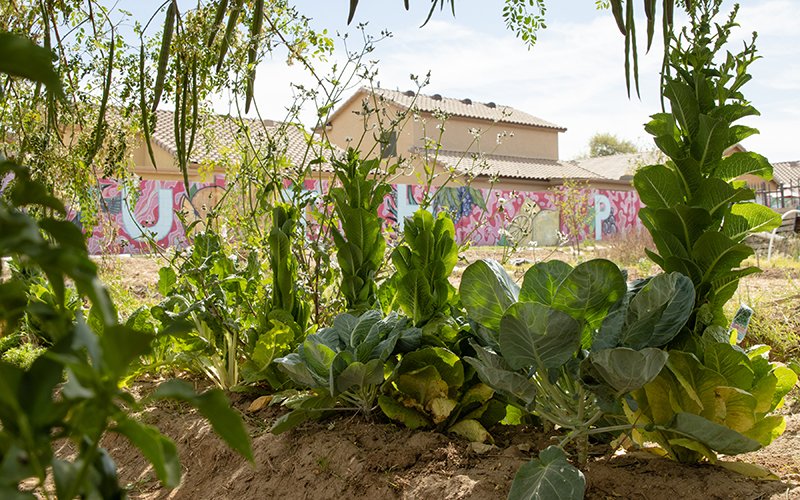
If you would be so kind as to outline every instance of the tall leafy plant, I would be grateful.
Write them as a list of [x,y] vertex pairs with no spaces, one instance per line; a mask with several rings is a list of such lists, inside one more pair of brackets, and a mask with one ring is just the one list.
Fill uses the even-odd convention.
[[671,111],[654,115],[645,128],[655,139],[656,146],[669,158],[665,164],[647,166],[638,170],[633,183],[646,206],[638,214],[653,238],[657,251],[647,251],[650,258],[667,272],[681,272],[691,278],[696,290],[696,307],[689,324],[691,331],[700,336],[709,325],[728,326],[722,307],[735,294],[740,278],[756,272],[757,268],[742,264],[754,252],[744,241],[746,237],[756,232],[771,230],[780,223],[779,217],[769,208],[753,203],[754,194],[739,177],[750,174],[768,180],[772,177],[772,168],[766,158],[754,152],[737,152],[725,157],[724,152],[745,138],[757,133],[755,129],[735,123],[741,119],[759,113],[743,96],[740,89],[752,78],[747,69],[756,58],[755,37],[741,52],[718,57],[735,26],[736,7],[725,23],[716,24],[711,20],[719,13],[721,0],[706,0],[695,4],[690,28],[674,39],[669,61],[670,74],[665,77],[662,91]]
[[332,228],[333,239],[337,249],[338,262],[342,272],[341,291],[345,298],[349,310],[363,312],[375,303],[377,289],[376,276],[383,263],[386,244],[382,231],[382,220],[378,214],[378,208],[392,188],[374,176],[380,166],[380,159],[363,160],[355,150],[349,148],[344,159],[332,161],[338,186],[331,188],[330,195],[334,202],[334,209],[338,217],[340,226]]
[[418,326],[423,326],[435,317],[445,317],[455,299],[456,291],[448,279],[458,260],[458,249],[455,239],[455,230],[453,222],[445,212],[441,212],[436,219],[429,211],[420,209],[404,222],[403,242],[392,252],[392,261],[395,267],[394,285],[396,289],[396,303],[405,314]]

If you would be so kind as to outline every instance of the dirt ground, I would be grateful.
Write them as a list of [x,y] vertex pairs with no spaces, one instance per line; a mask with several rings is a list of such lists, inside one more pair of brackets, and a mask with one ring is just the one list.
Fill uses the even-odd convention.
[[[276,437],[267,431],[284,410],[270,407],[253,412],[246,410],[255,396],[231,394],[232,401],[244,416],[252,435],[256,461],[251,465],[225,447],[199,415],[181,405],[167,404],[151,408],[142,414],[143,420],[160,428],[178,444],[184,475],[181,485],[173,491],[161,489],[152,468],[125,439],[111,434],[104,443],[118,463],[122,480],[130,489],[132,499],[174,498],[179,499],[253,499],[272,498],[310,499],[375,498],[492,499],[505,498],[517,469],[551,441],[549,436],[530,428],[502,428],[494,430],[495,448],[480,453],[464,440],[432,432],[409,431],[381,420],[369,421],[363,417],[350,417],[306,425]],[[800,391],[796,388],[782,412],[786,415],[786,432],[767,448],[754,453],[724,459],[762,465],[781,479],[769,481],[755,480],[714,465],[685,466],[642,451],[612,453],[607,447],[595,446],[594,455],[583,470],[587,480],[587,499],[800,499]],[[739,291],[779,301],[786,300],[800,304],[797,282],[800,272],[768,267],[765,273],[744,280]],[[134,256],[115,266],[122,289],[151,302],[159,265]],[[493,256],[491,251],[481,251],[469,258]],[[519,262],[520,278],[526,263]]]
[[[267,429],[284,410],[268,407],[255,412],[246,411],[251,399],[240,394],[232,396],[235,406],[243,412],[253,437],[255,464],[250,464],[230,450],[216,437],[206,422],[192,410],[173,404],[148,409],[141,417],[177,441],[184,475],[181,485],[173,491],[161,489],[148,462],[122,437],[112,435],[104,443],[118,464],[123,482],[128,485],[133,499],[202,499],[206,498],[257,499],[276,498],[307,499],[380,498],[427,499],[505,499],[516,470],[549,442],[548,436],[527,427],[502,428],[495,430],[495,448],[479,454],[467,441],[432,432],[414,432],[380,421],[371,422],[362,417],[347,417],[311,424],[275,437]],[[765,466],[781,478],[777,481],[758,481],[713,465],[686,466],[640,451],[610,456],[608,449],[598,445],[594,450],[597,454],[583,470],[587,480],[587,499],[775,499],[800,498],[800,402],[787,407],[787,431],[766,449],[734,459]]]

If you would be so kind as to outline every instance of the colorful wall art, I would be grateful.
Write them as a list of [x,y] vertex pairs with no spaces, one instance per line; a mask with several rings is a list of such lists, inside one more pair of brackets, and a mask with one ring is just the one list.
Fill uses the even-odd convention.
[[[218,176],[212,182],[190,184],[189,193],[180,181],[141,180],[135,206],[123,184],[113,180],[102,180],[100,186],[101,223],[93,229],[89,242],[90,252],[135,253],[149,252],[150,238],[162,247],[181,247],[189,243],[184,227],[176,213],[180,210],[189,222],[203,217],[216,202],[224,187],[224,177]],[[520,245],[551,245],[557,242],[562,229],[554,202],[555,193],[548,191],[523,192],[497,189],[492,190],[467,187],[445,187],[436,194],[430,210],[449,212],[456,226],[456,236],[459,242],[471,241],[476,245],[505,245],[512,241]],[[590,189],[588,216],[582,237],[599,240],[637,229],[639,225],[637,214],[642,205],[635,191]],[[397,234],[396,228],[402,230],[403,220],[417,210],[425,192],[423,187],[398,183],[378,210],[391,234]],[[327,181],[309,180],[302,186],[305,190],[321,193],[327,189]]]

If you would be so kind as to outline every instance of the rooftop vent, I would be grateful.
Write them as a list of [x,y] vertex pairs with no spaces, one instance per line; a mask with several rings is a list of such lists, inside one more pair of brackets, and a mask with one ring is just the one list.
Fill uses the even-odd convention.
[[470,98],[466,98],[461,100],[461,102],[465,104],[470,105],[472,104],[472,100]]
[[490,102],[485,105],[490,108],[495,108],[497,107],[496,103],[492,102]]
[[432,97],[433,100],[441,101],[442,99],[442,98],[441,94],[434,94]]
[[415,94],[416,93],[412,90],[408,90],[404,92],[404,96],[405,95],[409,97],[413,97]]

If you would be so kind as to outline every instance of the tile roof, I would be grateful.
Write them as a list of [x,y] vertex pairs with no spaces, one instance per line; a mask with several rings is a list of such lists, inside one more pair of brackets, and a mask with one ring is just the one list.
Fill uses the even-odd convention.
[[640,166],[661,163],[663,155],[659,152],[653,151],[639,153],[621,154],[575,160],[574,161],[579,167],[590,171],[602,177],[609,179],[619,180],[627,176],[632,176],[637,168]]
[[[475,175],[496,175],[502,178],[510,178],[534,180],[545,180],[570,178],[585,179],[603,179],[600,175],[584,169],[574,163],[543,159],[499,155],[455,152],[441,150],[436,156],[438,163],[454,169],[458,172],[466,174],[471,173]],[[416,154],[425,155],[425,150],[417,149]],[[428,151],[429,158],[433,158],[434,152]]]
[[[431,113],[439,111],[450,115],[496,122],[532,126],[553,129],[564,132],[566,128],[547,121],[511,107],[490,102],[486,103],[479,102],[468,99],[462,99],[443,97],[439,94],[429,95],[417,94],[412,91],[403,92],[379,88],[374,88],[374,92],[381,97],[407,109],[412,106],[420,111]],[[371,89],[361,88],[361,92],[369,92]]]
[[[251,148],[245,141],[244,130],[249,129],[252,145],[259,150],[267,150],[272,146],[277,153],[285,153],[289,160],[296,165],[307,164],[319,150],[318,146],[309,151],[308,147],[310,140],[319,140],[318,136],[311,136],[299,125],[268,120],[241,119],[225,115],[210,115],[198,129],[190,159],[191,163],[217,162],[227,158],[241,156],[242,152]],[[173,121],[175,113],[165,110],[156,110],[156,125],[152,135],[152,141],[173,155],[177,155]]]
[[800,183],[800,161],[792,161],[790,162],[783,162],[773,163],[773,178],[777,183],[788,184],[793,184]]

